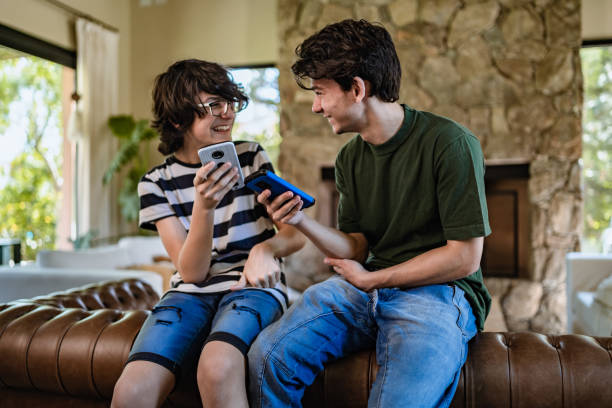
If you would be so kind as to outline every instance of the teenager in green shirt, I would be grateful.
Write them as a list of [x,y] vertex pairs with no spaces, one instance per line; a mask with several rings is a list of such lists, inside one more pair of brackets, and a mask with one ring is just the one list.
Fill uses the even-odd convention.
[[354,132],[359,133],[341,149],[336,160],[336,184],[339,192],[338,229],[325,227],[303,213],[301,200],[288,192],[271,201],[267,190],[258,196],[273,220],[295,226],[326,254],[326,261],[339,275],[309,288],[281,319],[262,332],[249,352],[251,407],[300,406],[304,388],[312,383],[325,364],[361,349],[375,347],[380,368],[369,397],[369,406],[397,407],[404,406],[433,407],[448,406],[452,400],[467,352],[467,343],[482,327],[490,305],[490,297],[483,283],[480,264],[484,237],[490,233],[484,190],[484,161],[479,141],[469,130],[446,118],[412,109],[398,103],[401,69],[390,35],[384,28],[364,21],[345,20],[328,26],[303,42],[297,49],[298,60],[292,68],[300,86],[314,91],[313,111],[327,118],[335,133]]

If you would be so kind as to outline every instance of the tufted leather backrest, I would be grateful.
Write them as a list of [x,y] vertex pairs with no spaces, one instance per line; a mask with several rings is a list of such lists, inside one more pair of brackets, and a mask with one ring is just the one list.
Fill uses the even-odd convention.
[[126,310],[141,309],[151,309],[159,299],[157,294],[150,285],[141,280],[132,278],[114,281],[96,283],[73,289],[42,296],[35,297],[31,299],[22,299],[14,301],[8,304],[23,303],[53,306],[60,308],[77,308],[85,310],[110,309]]
[[[455,408],[474,407],[583,407],[612,407],[612,337],[599,338],[577,335],[548,336],[531,332],[509,333],[479,333],[469,344],[468,359],[462,370],[460,382],[451,406]],[[374,350],[362,352],[329,365],[305,393],[304,406],[327,408],[366,407],[370,388],[378,371]]]
[[0,306],[0,356],[11,356],[0,360],[0,386],[24,388],[57,393],[99,398],[110,398],[115,383],[122,370],[135,337],[152,307],[158,299],[157,294],[148,284],[136,279],[125,280],[89,285],[82,288],[31,299],[16,301]]

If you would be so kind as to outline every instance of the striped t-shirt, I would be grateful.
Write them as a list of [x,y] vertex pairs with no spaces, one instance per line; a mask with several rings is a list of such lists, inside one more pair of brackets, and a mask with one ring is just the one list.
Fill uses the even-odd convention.
[[[220,293],[228,291],[240,278],[250,250],[255,245],[275,235],[274,225],[263,206],[256,201],[255,194],[246,187],[235,190],[230,190],[222,199],[215,210],[211,261],[208,275],[204,281],[197,283],[185,283],[177,271],[171,278],[169,290],[193,293]],[[176,216],[188,233],[190,227],[195,190],[193,180],[201,164],[192,164],[181,162],[175,156],[170,156],[160,165],[152,169],[141,178],[138,187],[140,202],[139,224],[141,228],[156,230],[155,222],[167,217]],[[260,169],[274,170],[266,153],[260,145],[254,142],[238,142],[234,142],[244,178]],[[285,276],[282,272],[280,282],[272,289],[263,289],[276,297],[284,308],[287,303]]]

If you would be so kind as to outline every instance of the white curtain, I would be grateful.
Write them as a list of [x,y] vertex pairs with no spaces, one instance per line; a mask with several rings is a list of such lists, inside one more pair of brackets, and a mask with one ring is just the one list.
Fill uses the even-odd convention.
[[75,114],[77,120],[70,137],[76,139],[78,155],[76,166],[76,216],[75,223],[77,236],[81,236],[90,231],[97,231],[98,238],[106,238],[115,234],[115,228],[112,221],[116,206],[116,192],[111,191],[112,184],[102,185],[102,178],[116,150],[116,142],[107,126],[108,117],[117,113],[118,105],[118,47],[119,35],[87,20],[77,18],[76,25],[77,55],[77,91],[80,97]]

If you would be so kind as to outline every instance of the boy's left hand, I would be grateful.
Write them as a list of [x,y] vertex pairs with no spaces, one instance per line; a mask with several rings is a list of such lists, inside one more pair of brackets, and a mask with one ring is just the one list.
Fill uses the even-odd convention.
[[246,286],[264,288],[272,288],[280,281],[281,275],[280,265],[272,253],[263,245],[255,245],[251,250],[245,264],[241,278],[238,283],[231,287],[233,291],[245,288]]
[[345,278],[350,283],[356,287],[365,291],[368,291],[372,289],[371,284],[367,278],[369,277],[369,272],[359,263],[353,260],[347,259],[341,259],[326,257],[324,260],[325,263],[332,266],[334,271]]

